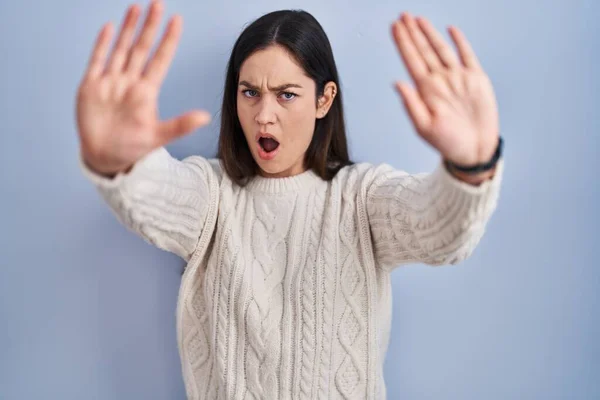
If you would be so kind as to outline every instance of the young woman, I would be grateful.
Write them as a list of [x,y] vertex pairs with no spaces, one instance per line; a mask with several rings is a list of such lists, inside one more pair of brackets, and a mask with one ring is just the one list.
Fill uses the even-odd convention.
[[222,108],[218,159],[209,160],[194,155],[181,161],[171,157],[163,145],[208,123],[209,114],[197,110],[168,121],[158,120],[157,97],[180,37],[182,18],[172,18],[154,55],[148,56],[164,6],[154,0],[139,36],[133,39],[141,9],[135,5],[129,9],[112,53],[108,54],[113,30],[109,23],[101,30],[77,96],[77,117],[81,146],[81,166],[121,222],[149,242],[188,261],[181,283],[177,315],[178,342],[187,394],[190,399],[386,398],[382,368],[390,331],[390,272],[398,265],[413,263],[436,265],[459,263],[470,255],[479,241],[498,201],[502,170],[498,115],[493,89],[470,46],[457,28],[449,29],[459,54],[450,48],[427,20],[404,14],[392,27],[393,37],[416,86],[398,83],[398,89],[418,134],[441,154],[441,163],[431,174],[412,175],[385,165],[353,164],[348,157],[340,82],[328,38],[319,23],[304,11],[277,11],[263,16],[247,27],[236,41],[228,64]]

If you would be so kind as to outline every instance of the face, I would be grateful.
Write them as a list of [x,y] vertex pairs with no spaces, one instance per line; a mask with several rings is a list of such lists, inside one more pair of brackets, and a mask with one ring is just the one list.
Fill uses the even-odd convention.
[[237,91],[237,103],[238,117],[251,152],[264,177],[286,177],[295,175],[305,171],[304,155],[311,141],[315,127],[316,119],[325,117],[335,93],[335,85],[332,81],[327,84],[325,95],[316,102],[316,86],[314,82],[295,61],[284,48],[275,45],[254,53],[244,61],[241,67]]

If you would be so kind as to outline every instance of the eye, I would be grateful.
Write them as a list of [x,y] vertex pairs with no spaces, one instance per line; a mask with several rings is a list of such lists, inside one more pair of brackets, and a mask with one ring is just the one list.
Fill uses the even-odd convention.
[[[248,90],[243,90],[242,93],[247,97],[251,97],[249,98],[256,97],[254,96],[258,93],[256,91],[251,89],[246,89]],[[251,93],[253,94],[250,94]]]
[[284,99],[288,101],[289,101],[297,97],[297,94],[290,92],[283,92],[282,95],[284,95]]
[[[248,98],[253,98],[258,96],[258,92],[255,90],[249,89],[247,89],[242,91],[243,95]],[[292,100],[296,97],[298,97],[298,95],[294,93],[290,92],[284,92],[279,95],[284,97],[282,98],[287,101],[291,101]]]

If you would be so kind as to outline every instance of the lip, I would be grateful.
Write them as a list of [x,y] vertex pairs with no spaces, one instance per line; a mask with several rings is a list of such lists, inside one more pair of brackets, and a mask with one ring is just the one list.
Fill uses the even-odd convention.
[[280,142],[276,136],[271,134],[267,132],[260,132],[255,135],[255,141],[258,142],[260,138],[270,138],[276,140],[279,144]]
[[275,150],[267,153],[262,147],[258,141],[256,142],[257,150],[258,154],[261,159],[266,161],[271,160],[276,156],[279,151],[280,147],[279,145]]
[[[256,134],[255,138],[257,149],[258,154],[261,159],[266,161],[271,160],[275,157],[281,148],[281,144],[277,137],[267,132],[260,132]],[[270,138],[277,141],[279,145],[276,149],[271,152],[267,153],[262,147],[259,142],[259,138]]]

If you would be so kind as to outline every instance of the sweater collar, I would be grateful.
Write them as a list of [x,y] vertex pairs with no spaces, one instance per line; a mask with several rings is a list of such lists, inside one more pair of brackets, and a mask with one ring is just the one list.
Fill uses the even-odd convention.
[[309,189],[322,180],[313,170],[309,169],[299,174],[290,177],[276,178],[265,177],[258,175],[252,178],[252,180],[247,184],[247,188],[249,191],[269,193],[279,193],[303,191]]

